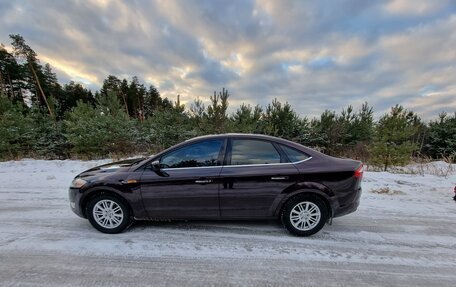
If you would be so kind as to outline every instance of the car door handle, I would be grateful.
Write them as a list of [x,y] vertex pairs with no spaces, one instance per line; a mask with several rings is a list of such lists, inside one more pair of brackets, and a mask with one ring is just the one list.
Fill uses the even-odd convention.
[[209,179],[201,179],[199,180],[195,180],[195,183],[200,184],[205,184],[210,183],[213,181]]
[[288,176],[275,176],[271,177],[271,180],[285,180],[289,178]]

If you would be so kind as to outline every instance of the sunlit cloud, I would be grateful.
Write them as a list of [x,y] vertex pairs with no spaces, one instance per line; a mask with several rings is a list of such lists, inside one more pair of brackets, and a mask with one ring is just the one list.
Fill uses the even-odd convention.
[[40,59],[45,63],[49,63],[54,70],[59,73],[63,73],[69,78],[75,81],[89,86],[92,85],[96,85],[100,86],[102,84],[100,80],[95,74],[91,74],[85,71],[85,67],[78,62],[70,62],[63,60],[59,60],[54,57],[50,57],[45,55],[40,55]]
[[291,104],[298,114],[310,117],[317,116],[326,109],[339,111],[349,105],[360,106],[365,100],[374,107],[377,117],[387,111],[392,105],[399,104],[414,109],[426,118],[434,117],[441,111],[453,112],[456,107],[454,81],[456,74],[456,2],[443,0],[439,1],[411,0],[373,1],[276,1],[272,0],[188,1],[159,0],[155,1],[55,1],[49,2],[0,0],[0,43],[9,44],[8,34],[20,33],[38,54],[43,63],[49,62],[62,82],[73,80],[82,83],[92,89],[98,89],[109,74],[130,79],[135,75],[147,85],[155,85],[163,96],[175,101],[177,97],[188,106],[198,97],[207,104],[214,90],[228,89],[230,93],[230,113],[242,103],[265,106],[275,98]]
[[449,1],[440,1],[418,0],[392,0],[385,6],[385,10],[390,13],[404,15],[425,15],[433,13],[440,9],[445,8]]

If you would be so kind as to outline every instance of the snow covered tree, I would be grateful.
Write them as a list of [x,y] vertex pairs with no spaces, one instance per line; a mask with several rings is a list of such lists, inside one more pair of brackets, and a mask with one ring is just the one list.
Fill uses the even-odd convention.
[[92,156],[120,155],[134,152],[134,145],[137,134],[134,121],[126,114],[115,92],[109,92],[105,95],[101,95],[95,108],[88,104],[79,101],[76,107],[71,112],[67,114],[67,118],[65,121],[66,131],[66,135],[73,148],[74,153]]
[[26,109],[19,103],[14,104],[7,97],[0,97],[0,159],[16,158],[17,157],[26,154],[30,149],[33,143],[31,132],[33,129],[33,123],[30,118],[26,114]]
[[63,122],[61,121],[54,122],[54,119],[50,115],[35,108],[33,108],[29,114],[28,117],[32,124],[32,129],[29,131],[31,139],[31,149],[30,151],[32,155],[51,159],[64,159],[69,157],[70,144],[69,143],[64,135],[63,126]]

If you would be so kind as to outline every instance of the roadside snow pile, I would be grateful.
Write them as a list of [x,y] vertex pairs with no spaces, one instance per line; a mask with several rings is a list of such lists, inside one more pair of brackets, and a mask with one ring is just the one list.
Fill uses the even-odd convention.
[[434,175],[446,177],[453,175],[456,171],[456,164],[450,164],[443,161],[436,161],[428,163],[416,163],[407,165],[404,167],[398,167],[394,168],[394,173],[404,173],[422,175]]
[[85,161],[69,160],[55,160],[51,161],[47,160],[41,160],[25,159],[20,161],[14,161],[0,162],[0,188],[20,189],[27,188],[37,188],[66,189],[75,175],[83,171],[102,164],[111,162],[111,160]]
[[[428,215],[438,217],[456,216],[456,202],[452,202],[451,198],[454,194],[453,189],[456,184],[456,173],[452,173],[446,177],[426,174],[422,175],[404,174],[394,174],[386,172],[366,172],[363,181],[363,195],[361,203],[360,210],[369,210],[369,212],[378,212],[379,214],[393,211],[404,216],[421,216]],[[378,205],[382,201],[386,205]]]

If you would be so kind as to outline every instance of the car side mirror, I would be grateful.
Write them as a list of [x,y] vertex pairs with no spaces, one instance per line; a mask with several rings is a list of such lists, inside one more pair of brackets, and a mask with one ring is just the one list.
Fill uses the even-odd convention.
[[160,164],[159,160],[156,160],[152,162],[151,165],[153,171],[160,171]]
[[151,163],[151,167],[152,171],[153,171],[158,175],[162,177],[169,177],[169,174],[166,172],[161,170],[161,166],[159,160],[156,160]]

